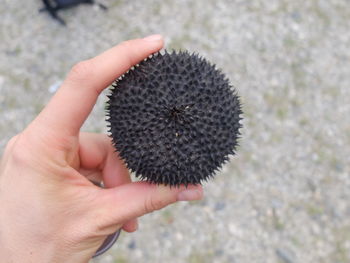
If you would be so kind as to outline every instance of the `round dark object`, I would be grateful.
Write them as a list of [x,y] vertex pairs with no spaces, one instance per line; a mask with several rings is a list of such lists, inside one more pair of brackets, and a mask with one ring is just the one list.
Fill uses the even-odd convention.
[[193,184],[199,184],[210,177],[227,161],[230,154],[234,154],[239,136],[241,108],[239,98],[224,74],[213,65],[196,54],[181,51],[163,54],[157,53],[143,61],[131,69],[123,76],[114,83],[107,105],[107,119],[110,124],[110,131],[114,145],[129,169],[135,172],[136,176],[153,183],[173,186]]

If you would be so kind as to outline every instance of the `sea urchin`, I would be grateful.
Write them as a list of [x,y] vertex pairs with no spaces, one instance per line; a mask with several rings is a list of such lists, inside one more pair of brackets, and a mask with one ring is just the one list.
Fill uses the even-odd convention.
[[130,170],[135,172],[136,176],[153,183],[175,186],[182,184],[198,184],[212,176],[221,165],[227,161],[230,154],[234,154],[239,136],[241,108],[239,98],[224,74],[213,65],[197,55],[186,52],[175,52],[169,53],[165,51],[165,54],[157,53],[141,62],[114,83],[107,105],[107,119],[110,124],[110,130],[113,143]]

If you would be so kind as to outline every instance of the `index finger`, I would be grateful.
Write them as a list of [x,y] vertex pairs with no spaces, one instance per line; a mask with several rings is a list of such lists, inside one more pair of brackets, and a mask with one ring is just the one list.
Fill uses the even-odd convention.
[[79,63],[74,66],[63,84],[45,108],[33,122],[42,124],[52,132],[68,133],[66,135],[77,135],[82,125],[90,113],[100,93],[116,79],[137,63],[146,58],[151,54],[160,50],[163,46],[163,38],[159,35],[153,35],[143,39],[137,39],[126,41],[114,47],[91,59]]

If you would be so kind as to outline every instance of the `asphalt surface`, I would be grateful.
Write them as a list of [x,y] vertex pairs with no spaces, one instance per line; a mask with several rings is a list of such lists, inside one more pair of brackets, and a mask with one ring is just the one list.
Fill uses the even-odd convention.
[[[123,40],[158,33],[164,34],[167,49],[186,49],[201,54],[224,71],[240,94],[243,104],[244,117],[241,142],[238,153],[211,182],[205,184],[205,197],[203,201],[177,204],[143,217],[138,232],[131,234],[123,233],[115,246],[94,262],[133,263],[181,262],[196,263],[216,262],[221,263],[247,262],[290,263],[350,263],[350,47],[350,2],[346,0],[292,0],[209,0],[205,1],[167,0],[99,0],[109,7],[107,12],[96,7],[82,6],[59,13],[68,25],[64,28],[45,13],[38,13],[42,1],[1,0],[0,8],[0,154],[10,137],[21,131],[42,109],[57,89],[68,71],[76,62],[93,56]],[[104,116],[105,93],[100,98],[91,116],[83,127],[84,131],[107,132]]]

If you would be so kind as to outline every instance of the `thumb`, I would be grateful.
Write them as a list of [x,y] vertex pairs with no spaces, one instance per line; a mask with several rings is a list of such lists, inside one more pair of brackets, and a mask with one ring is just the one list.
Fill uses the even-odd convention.
[[131,219],[139,217],[143,215],[165,207],[170,204],[174,203],[177,201],[189,201],[202,199],[203,193],[203,188],[199,185],[190,185],[186,188],[185,186],[173,187],[151,184],[147,182],[136,182],[132,183],[126,184],[113,188],[101,190],[102,195],[100,199],[103,203],[99,205],[103,210],[104,218],[109,218],[107,224],[117,224],[125,222]]

